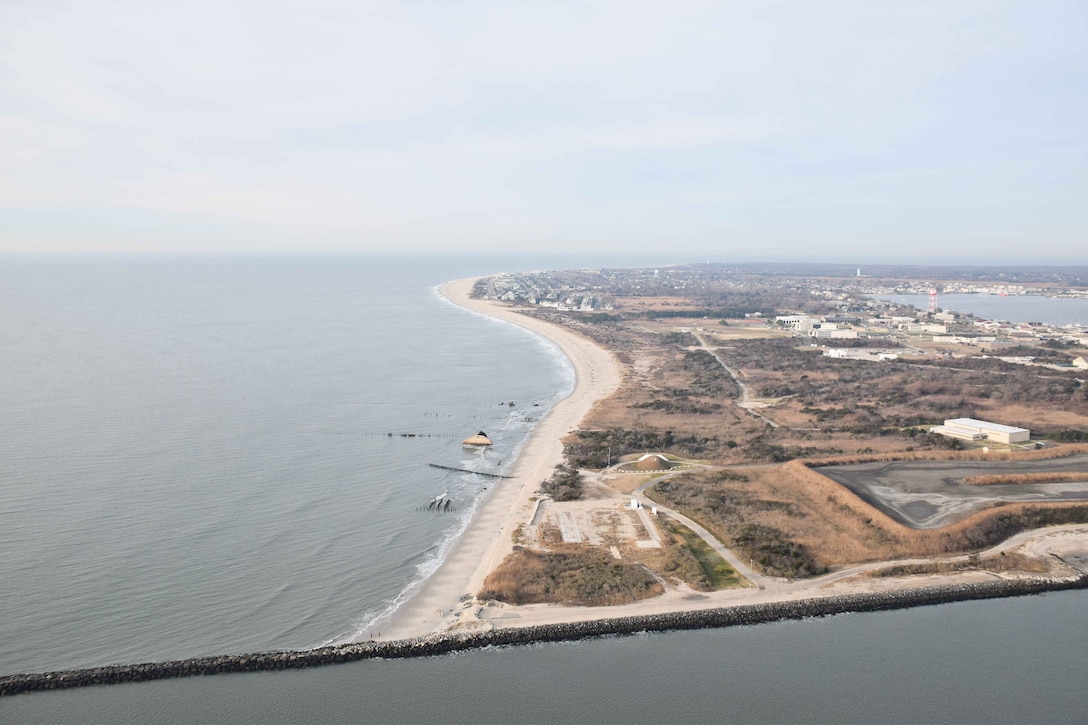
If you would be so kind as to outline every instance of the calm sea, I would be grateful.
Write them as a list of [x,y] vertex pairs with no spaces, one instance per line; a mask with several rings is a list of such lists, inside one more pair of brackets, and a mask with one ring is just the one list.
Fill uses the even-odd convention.
[[[397,603],[408,586],[434,569],[492,480],[429,467],[429,463],[496,472],[508,467],[537,417],[572,384],[569,368],[551,346],[519,329],[465,312],[439,299],[433,287],[448,279],[504,269],[566,266],[559,260],[62,260],[6,259],[0,270],[0,673],[316,645],[350,635]],[[697,633],[676,633],[472,653],[406,662],[370,662],[311,671],[197,679],[27,696],[0,700],[0,722],[328,722],[449,720],[453,722],[664,721],[683,719],[782,721],[1080,721],[1083,712],[1086,594],[1068,594]],[[459,440],[483,428],[497,443],[487,455],[465,455]],[[454,501],[454,511],[439,515],[419,509],[440,493]]]
[[[1036,322],[1060,326],[1076,324],[1088,326],[1088,298],[1054,298],[1032,295],[1019,295],[1005,296],[986,294],[950,294],[938,296],[938,306],[943,310],[973,315],[982,319],[999,320],[1017,323]],[[929,304],[929,295],[889,295],[878,298],[913,306],[925,311]]]
[[[216,652],[318,645],[347,635],[395,603],[406,586],[433,570],[448,543],[463,527],[491,479],[432,468],[428,463],[497,472],[509,465],[534,421],[573,380],[568,365],[554,348],[518,328],[465,312],[439,299],[433,286],[456,272],[445,265],[361,260],[171,261],[126,260],[5,263],[0,289],[0,580],[3,584],[1,672],[178,657]],[[497,445],[486,455],[466,455],[459,441],[479,430],[486,430]],[[438,516],[418,509],[445,493],[453,510]]]

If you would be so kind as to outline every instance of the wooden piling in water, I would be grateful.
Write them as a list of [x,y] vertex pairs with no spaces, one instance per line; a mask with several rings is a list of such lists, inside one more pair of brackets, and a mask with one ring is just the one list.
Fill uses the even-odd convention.
[[492,478],[505,479],[513,478],[509,476],[504,475],[454,467],[431,463],[430,462],[429,466],[440,469],[458,472],[469,473]]

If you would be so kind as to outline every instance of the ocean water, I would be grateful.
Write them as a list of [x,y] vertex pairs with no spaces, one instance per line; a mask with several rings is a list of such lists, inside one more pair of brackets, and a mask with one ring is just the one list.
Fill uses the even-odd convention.
[[[552,347],[526,332],[457,309],[436,296],[434,286],[449,279],[505,269],[575,266],[559,260],[67,260],[3,260],[0,269],[0,673],[316,645],[351,635],[397,602],[409,585],[432,570],[492,480],[434,469],[427,462],[497,472],[509,465],[536,417],[571,385],[570,370]],[[1088,592],[1068,593],[700,632],[678,632],[483,651],[409,661],[366,662],[305,671],[202,678],[29,695],[0,699],[0,723],[129,722],[659,722],[702,720],[748,722],[1082,722],[1088,699],[1083,683],[1088,643]],[[497,441],[493,453],[466,456],[459,440],[481,428]],[[444,491],[456,504],[455,512],[439,516],[418,509]]]
[[[1060,326],[1077,324],[1088,325],[1088,298],[1054,298],[1032,295],[1017,295],[1005,296],[986,294],[950,294],[938,296],[938,307],[943,310],[973,315],[979,318],[1019,323],[1036,322]],[[911,305],[922,310],[928,309],[929,299],[927,295],[884,295],[880,299]]]
[[[4,266],[0,283],[0,602],[0,673],[277,648],[309,647],[346,637],[398,602],[407,585],[431,572],[494,479],[432,468],[429,463],[498,473],[511,464],[534,420],[572,383],[572,372],[557,350],[528,332],[461,310],[439,298],[433,287],[451,274],[448,265],[354,260],[22,261]],[[459,441],[481,429],[496,441],[493,452],[466,454]],[[444,493],[454,510],[438,515],[418,509]]]

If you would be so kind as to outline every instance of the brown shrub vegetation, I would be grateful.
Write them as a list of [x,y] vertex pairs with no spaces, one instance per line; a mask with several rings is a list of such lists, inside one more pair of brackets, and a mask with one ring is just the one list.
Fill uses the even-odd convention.
[[653,497],[697,520],[758,565],[766,573],[783,576],[810,576],[824,571],[824,567],[812,557],[807,545],[787,534],[798,529],[796,520],[807,516],[804,510],[772,488],[751,485],[752,480],[762,481],[761,476],[728,471],[713,471],[688,474],[659,482],[649,492]]
[[[1088,426],[1088,386],[1078,386],[1075,375],[1002,363],[996,360],[904,361],[884,363],[826,358],[795,337],[747,341],[718,348],[715,353],[743,375],[754,396],[780,399],[764,413],[783,428],[772,430],[728,401],[738,394],[733,381],[707,351],[687,349],[694,340],[690,332],[677,332],[678,320],[652,322],[615,320],[606,324],[588,324],[580,314],[533,309],[534,315],[572,328],[613,351],[624,365],[624,380],[616,395],[594,407],[583,423],[584,429],[638,431],[660,441],[673,438],[676,454],[728,464],[764,461],[776,462],[801,457],[916,449],[925,457],[929,450],[962,445],[959,441],[925,433],[918,427],[933,425],[946,418],[964,415],[987,418],[1043,430],[1058,425],[1071,429]],[[607,462],[607,444],[570,438],[570,459],[583,467],[599,468]],[[791,292],[774,288],[781,280],[753,281],[775,300],[792,299]],[[670,315],[678,306],[704,310],[713,299],[697,299],[694,293],[689,305],[669,304]],[[659,446],[620,445],[628,453],[670,449]],[[617,301],[633,291],[613,292]],[[894,341],[882,340],[880,346],[896,346]]]
[[571,501],[581,499],[584,493],[584,484],[581,474],[577,469],[565,464],[560,464],[554,471],[552,476],[540,484],[540,491],[551,496],[554,501]]
[[912,542],[918,555],[933,556],[942,554],[975,551],[991,547],[1022,531],[1063,524],[1088,523],[1088,504],[1081,503],[1039,504],[1011,503],[996,506],[976,513],[956,523],[940,529],[921,531],[912,531]]
[[1037,473],[1011,474],[989,474],[969,476],[963,478],[960,482],[970,485],[1028,484],[1037,483],[1079,482],[1088,481],[1088,472],[1041,472]]
[[954,562],[932,562],[917,564],[896,565],[875,570],[868,574],[872,577],[897,577],[913,575],[942,574],[976,570],[981,571],[1000,572],[1047,573],[1050,569],[1048,562],[1040,559],[1016,553],[1003,553],[997,556],[982,558],[974,557]]
[[610,555],[595,548],[565,546],[554,551],[538,552],[517,547],[486,579],[478,597],[516,604],[547,603],[581,606],[604,606],[628,603],[661,594],[664,588],[645,567],[613,559]]
[[986,452],[980,449],[953,451],[903,451],[879,454],[856,454],[805,459],[804,464],[811,467],[834,465],[848,465],[861,463],[924,460],[1045,460],[1071,456],[1088,452],[1088,445],[1079,444],[1025,451],[992,449]]

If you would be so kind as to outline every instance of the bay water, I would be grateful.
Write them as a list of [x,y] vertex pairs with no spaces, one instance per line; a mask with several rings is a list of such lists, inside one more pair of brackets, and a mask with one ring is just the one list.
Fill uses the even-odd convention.
[[[979,318],[1017,323],[1038,322],[1055,326],[1076,325],[1088,326],[1088,298],[1052,297],[1036,295],[949,294],[938,296],[938,307],[943,310],[972,315]],[[880,295],[879,299],[910,305],[922,310],[928,309],[929,295]]]
[[[412,584],[433,570],[494,479],[429,467],[429,463],[499,473],[510,465],[534,422],[572,383],[570,368],[553,347],[524,331],[454,308],[434,292],[443,280],[506,269],[559,267],[558,260],[246,259],[128,259],[6,259],[0,268],[0,674],[314,645],[346,639],[398,604]],[[226,676],[30,695],[0,700],[0,722],[322,722],[395,721],[505,722],[726,720],[731,721],[839,721],[1078,722],[1084,717],[1088,595],[1069,593],[694,633],[682,632],[483,651],[409,661],[366,662],[307,671]],[[459,440],[482,429],[495,440],[494,451],[468,455]],[[445,493],[454,511],[435,515],[425,504]]]

